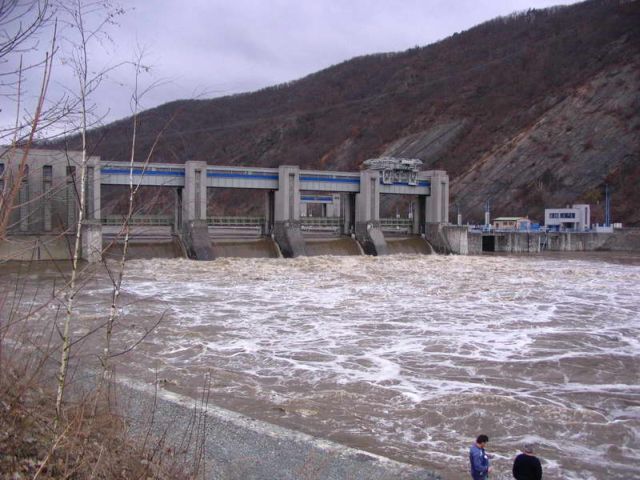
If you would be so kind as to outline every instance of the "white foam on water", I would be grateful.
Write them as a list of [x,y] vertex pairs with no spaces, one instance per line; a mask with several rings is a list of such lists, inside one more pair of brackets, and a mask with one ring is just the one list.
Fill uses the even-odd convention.
[[[135,358],[148,368],[161,360],[164,374],[176,369],[185,384],[211,370],[225,379],[214,387],[214,394],[253,398],[267,405],[284,406],[289,419],[297,418],[309,432],[340,436],[340,432],[368,439],[380,452],[418,463],[432,464],[455,479],[463,476],[467,447],[481,430],[496,439],[497,464],[506,471],[514,450],[525,437],[539,443],[549,478],[596,478],[606,472],[609,478],[625,478],[640,452],[640,265],[610,264],[591,259],[577,260],[537,257],[394,256],[386,257],[315,257],[292,259],[222,259],[211,262],[172,260],[135,261],[128,263],[123,292],[127,305],[122,314],[128,319],[165,314],[162,323]],[[99,285],[85,294],[94,299],[106,293]],[[125,341],[134,339],[125,331],[119,334]]]

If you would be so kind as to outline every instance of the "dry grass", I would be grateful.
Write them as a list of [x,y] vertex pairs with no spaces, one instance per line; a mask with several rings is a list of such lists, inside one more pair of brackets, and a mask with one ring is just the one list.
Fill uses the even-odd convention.
[[[198,442],[205,441],[201,435],[184,449],[176,448],[165,438],[165,432],[153,433],[154,408],[144,413],[148,418],[135,419],[135,429],[126,421],[127,408],[116,395],[118,388],[110,372],[105,372],[100,368],[92,374],[88,371],[87,358],[100,358],[102,341],[84,343],[86,338],[74,346],[85,355],[71,356],[73,375],[68,379],[60,416],[56,412],[60,343],[58,308],[54,308],[56,295],[35,287],[29,268],[1,265],[3,274],[16,274],[15,287],[0,288],[0,479],[188,479],[202,476],[203,465],[200,461],[202,452]],[[102,327],[90,335],[104,336]],[[186,431],[198,433],[195,426],[187,426]],[[74,380],[73,376],[87,379],[82,381]]]
[[66,403],[62,417],[56,422],[55,389],[46,385],[55,383],[37,377],[29,380],[29,384],[24,384],[24,372],[3,362],[3,371],[0,377],[0,478],[7,479],[41,478],[46,479],[150,479],[195,478],[198,472],[189,472],[188,465],[194,463],[183,455],[176,454],[174,449],[164,446],[163,439],[151,439],[132,435],[122,417],[109,406],[114,403],[106,398],[95,399],[95,391]]

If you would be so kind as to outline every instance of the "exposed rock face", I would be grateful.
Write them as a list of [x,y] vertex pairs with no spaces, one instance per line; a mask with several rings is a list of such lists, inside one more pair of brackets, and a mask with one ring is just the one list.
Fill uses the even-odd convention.
[[[575,201],[597,202],[601,199],[600,188],[603,180],[615,171],[626,171],[637,174],[640,158],[640,54],[627,65],[600,72],[565,98],[549,98],[549,108],[534,123],[472,163],[467,171],[454,180],[450,191],[463,210],[478,210],[490,198],[492,206],[498,210],[519,215],[524,212],[542,218],[544,206],[560,207]],[[628,222],[640,222],[640,211],[631,207],[625,214]],[[637,192],[629,192],[631,198],[639,199]]]
[[[544,207],[580,202],[591,203],[595,221],[602,221],[602,202],[605,183],[612,188],[613,220],[640,225],[640,90],[640,0],[592,0],[577,4],[545,10],[531,10],[505,18],[496,19],[429,46],[400,53],[359,57],[287,84],[247,94],[208,100],[172,102],[141,114],[136,145],[139,157],[145,158],[159,131],[172,119],[155,149],[153,161],[178,162],[197,159],[220,165],[253,165],[271,167],[283,164],[297,164],[304,168],[355,170],[368,158],[390,155],[421,158],[426,169],[446,169],[452,181],[451,219],[459,207],[465,221],[482,222],[482,204],[490,197],[493,215],[527,215],[540,221]],[[131,119],[125,119],[90,133],[93,152],[108,160],[127,158],[131,134]],[[252,194],[229,194],[227,213],[245,213]],[[68,139],[71,147],[78,146],[78,139]]]
[[427,169],[436,164],[451,147],[454,142],[460,139],[468,122],[464,120],[453,121],[437,124],[427,130],[401,138],[393,142],[385,151],[383,156],[391,156],[421,159]]

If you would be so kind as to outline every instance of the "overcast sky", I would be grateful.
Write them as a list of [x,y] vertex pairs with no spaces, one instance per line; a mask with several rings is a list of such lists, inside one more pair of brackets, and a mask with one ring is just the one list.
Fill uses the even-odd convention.
[[[295,79],[359,55],[382,52],[400,51],[416,46],[424,46],[492,18],[518,11],[576,2],[568,0],[181,0],[120,1],[126,12],[109,31],[112,41],[92,48],[91,59],[95,69],[132,59],[138,45],[145,51],[144,62],[152,67],[151,74],[142,79],[144,83],[162,82],[143,98],[143,108],[149,108],[175,99],[208,98],[253,90]],[[133,77],[131,69],[121,68],[111,73],[93,98],[108,122],[130,115],[129,99]],[[55,66],[52,92],[73,84],[70,74],[61,66]],[[4,104],[1,121],[5,124],[15,114]]]

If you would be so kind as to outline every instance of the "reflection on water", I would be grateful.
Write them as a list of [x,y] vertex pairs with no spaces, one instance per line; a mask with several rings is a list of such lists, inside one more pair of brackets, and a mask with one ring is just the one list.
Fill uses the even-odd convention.
[[[479,432],[489,434],[497,480],[510,478],[511,461],[524,441],[537,443],[547,479],[637,478],[640,442],[640,257],[631,255],[580,255],[462,257],[458,256],[316,257],[292,259],[220,259],[209,263],[184,260],[137,260],[129,262],[122,301],[126,304],[118,330],[118,341],[125,346],[139,336],[145,325],[164,315],[160,326],[119,367],[126,375],[152,382],[157,373],[167,388],[197,396],[205,371],[213,375],[213,402],[260,418],[437,470],[450,479],[466,478],[468,446]],[[105,272],[99,271],[81,293],[80,308],[84,315],[95,317],[109,305],[109,286]],[[42,268],[31,277],[35,284],[57,275],[52,267]],[[14,281],[15,272],[2,275],[4,286]]]

